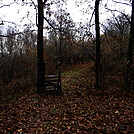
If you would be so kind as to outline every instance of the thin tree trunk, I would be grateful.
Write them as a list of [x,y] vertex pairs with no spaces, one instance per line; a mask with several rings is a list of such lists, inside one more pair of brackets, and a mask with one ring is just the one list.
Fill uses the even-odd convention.
[[38,0],[38,29],[37,44],[37,62],[38,66],[37,73],[37,92],[39,93],[43,93],[45,89],[45,79],[44,75],[45,76],[44,57],[43,42],[43,24],[44,20],[43,22],[44,17],[43,10],[43,4],[42,0]]
[[101,87],[101,72],[100,57],[100,34],[99,19],[99,4],[100,0],[96,0],[95,3],[95,22],[96,36],[96,64],[95,62],[96,70],[96,83],[95,87],[96,89],[100,89]]
[[131,66],[133,63],[133,53],[134,49],[133,51],[134,47],[134,0],[132,0],[132,9],[131,20],[130,33],[129,43],[128,54],[128,62]]

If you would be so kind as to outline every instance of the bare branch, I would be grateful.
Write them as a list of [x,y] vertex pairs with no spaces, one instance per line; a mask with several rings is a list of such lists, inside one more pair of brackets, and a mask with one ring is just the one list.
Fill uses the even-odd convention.
[[112,1],[119,4],[121,4],[131,6],[131,4],[126,3],[113,0]]
[[89,23],[91,27],[91,22],[94,14],[95,12],[95,10],[93,10],[90,21],[89,22]]
[[126,14],[118,10],[113,10],[108,8],[104,8],[112,12],[116,12],[120,13],[126,18],[130,25],[131,21]]
[[36,11],[36,26],[38,26],[37,21],[37,5],[33,2],[35,1],[31,0],[32,4],[33,4]]
[[[4,23],[9,23],[15,25],[17,25],[16,23],[14,22],[1,20],[3,22],[0,24],[4,25]],[[20,26],[22,25],[18,25],[19,26]]]
[[49,22],[49,21],[45,16],[44,18],[51,27],[55,30],[57,29]]
[[44,4],[48,1],[46,0],[44,0],[43,5],[46,5]]
[[66,2],[64,0],[61,1]]
[[13,2],[7,5],[3,4],[4,5],[0,6],[0,8],[2,8],[6,6],[10,6],[15,3]]
[[37,6],[34,2],[35,1],[31,0],[31,1],[34,6],[36,10]]

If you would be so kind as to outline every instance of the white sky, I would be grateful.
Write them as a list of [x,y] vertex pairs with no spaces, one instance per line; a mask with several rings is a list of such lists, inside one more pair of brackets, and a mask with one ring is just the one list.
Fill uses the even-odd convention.
[[[35,16],[36,12],[33,6],[29,7],[28,5],[22,5],[22,2],[20,2],[20,5],[14,4],[13,4],[10,6],[5,6],[1,8],[0,9],[0,23],[3,21],[7,21],[16,23],[18,24],[17,28],[20,29],[24,28],[27,26],[24,24],[28,24],[32,22],[34,25],[36,22]],[[68,0],[67,3],[67,10],[71,15],[71,16],[75,23],[76,22],[85,22],[86,20],[89,21],[91,17],[91,13],[94,11],[89,8],[89,6],[95,7],[94,6],[94,2],[95,0],[84,0],[87,1],[84,5],[84,1],[83,4],[82,4],[81,0],[78,0],[76,1],[81,3],[81,5],[80,6],[76,6],[76,4],[75,0]],[[116,4],[112,2],[109,2],[108,8],[110,8],[120,10],[130,14],[131,12],[131,7],[129,6],[125,6],[120,4]],[[106,20],[107,17],[111,16],[110,11],[108,14],[104,8],[104,6],[101,6],[100,7],[100,19],[102,22]],[[2,0],[5,2],[0,1],[0,8],[3,4],[7,5],[10,3],[11,3],[15,0]],[[101,3],[104,5],[107,3],[107,0],[103,0]],[[11,23],[4,22],[5,25],[11,25]],[[125,0],[120,0],[120,2],[123,2],[127,0]],[[27,17],[28,18],[23,19],[26,15]],[[2,24],[1,26],[0,24],[0,28],[3,28]],[[36,2],[38,0],[32,0]],[[28,17],[27,14],[29,11],[29,13]],[[93,2],[87,2],[89,1],[93,1]],[[25,0],[28,1],[30,0]],[[111,1],[113,0],[108,0]],[[22,26],[19,26],[20,25]]]

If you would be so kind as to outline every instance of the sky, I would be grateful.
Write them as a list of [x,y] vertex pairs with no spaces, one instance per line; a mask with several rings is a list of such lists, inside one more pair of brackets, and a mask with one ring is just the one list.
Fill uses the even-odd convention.
[[[26,28],[28,24],[33,23],[34,26],[32,27],[36,29],[36,11],[34,8],[34,6],[24,5],[23,6],[22,0],[18,0],[19,4],[13,3],[13,1],[15,0],[0,0],[0,24],[1,24],[3,20],[4,25],[0,25],[0,28],[4,30],[5,29],[5,25],[15,26],[14,23],[18,24],[16,26],[18,30],[23,30],[23,28]],[[70,14],[74,22],[81,22],[90,21],[91,15],[92,14],[95,0],[67,0],[67,4],[63,5],[63,8],[67,8],[66,9]],[[131,7],[129,6],[124,5],[115,3],[116,2],[111,2],[112,0],[106,0],[102,0],[100,8],[100,17],[101,23],[105,22],[107,18],[110,18],[111,14],[111,12],[106,12],[108,11],[104,9],[105,4],[107,4],[107,1],[109,2],[108,3],[107,7],[114,10],[118,10],[123,11],[130,14],[131,12]],[[120,2],[126,2],[126,0],[120,0]],[[12,3],[10,6],[6,6],[10,4],[11,3]],[[27,2],[30,0],[24,0]],[[38,0],[32,0],[36,2]],[[117,11],[116,14],[117,15],[118,15]],[[4,4],[5,6],[2,5]]]

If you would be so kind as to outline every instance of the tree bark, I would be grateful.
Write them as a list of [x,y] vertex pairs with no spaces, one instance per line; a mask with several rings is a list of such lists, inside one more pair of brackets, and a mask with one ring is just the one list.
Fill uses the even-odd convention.
[[44,18],[43,7],[43,2],[42,0],[38,0],[38,29],[37,44],[37,65],[38,63],[37,68],[37,92],[39,93],[43,93],[45,89],[45,69],[44,65],[45,67],[44,61],[44,57],[43,42],[43,26],[44,20],[43,22]]
[[95,23],[96,37],[96,60],[95,64],[96,68],[96,82],[95,87],[96,89],[100,89],[101,87],[101,72],[100,57],[100,33],[99,18],[99,4],[100,0],[96,0],[95,3]]
[[132,0],[132,12],[131,16],[130,31],[129,43],[128,50],[128,60],[127,64],[126,77],[127,77],[126,80],[126,85],[128,90],[134,90],[134,62],[133,64],[134,59],[133,61],[134,55],[134,0]]

